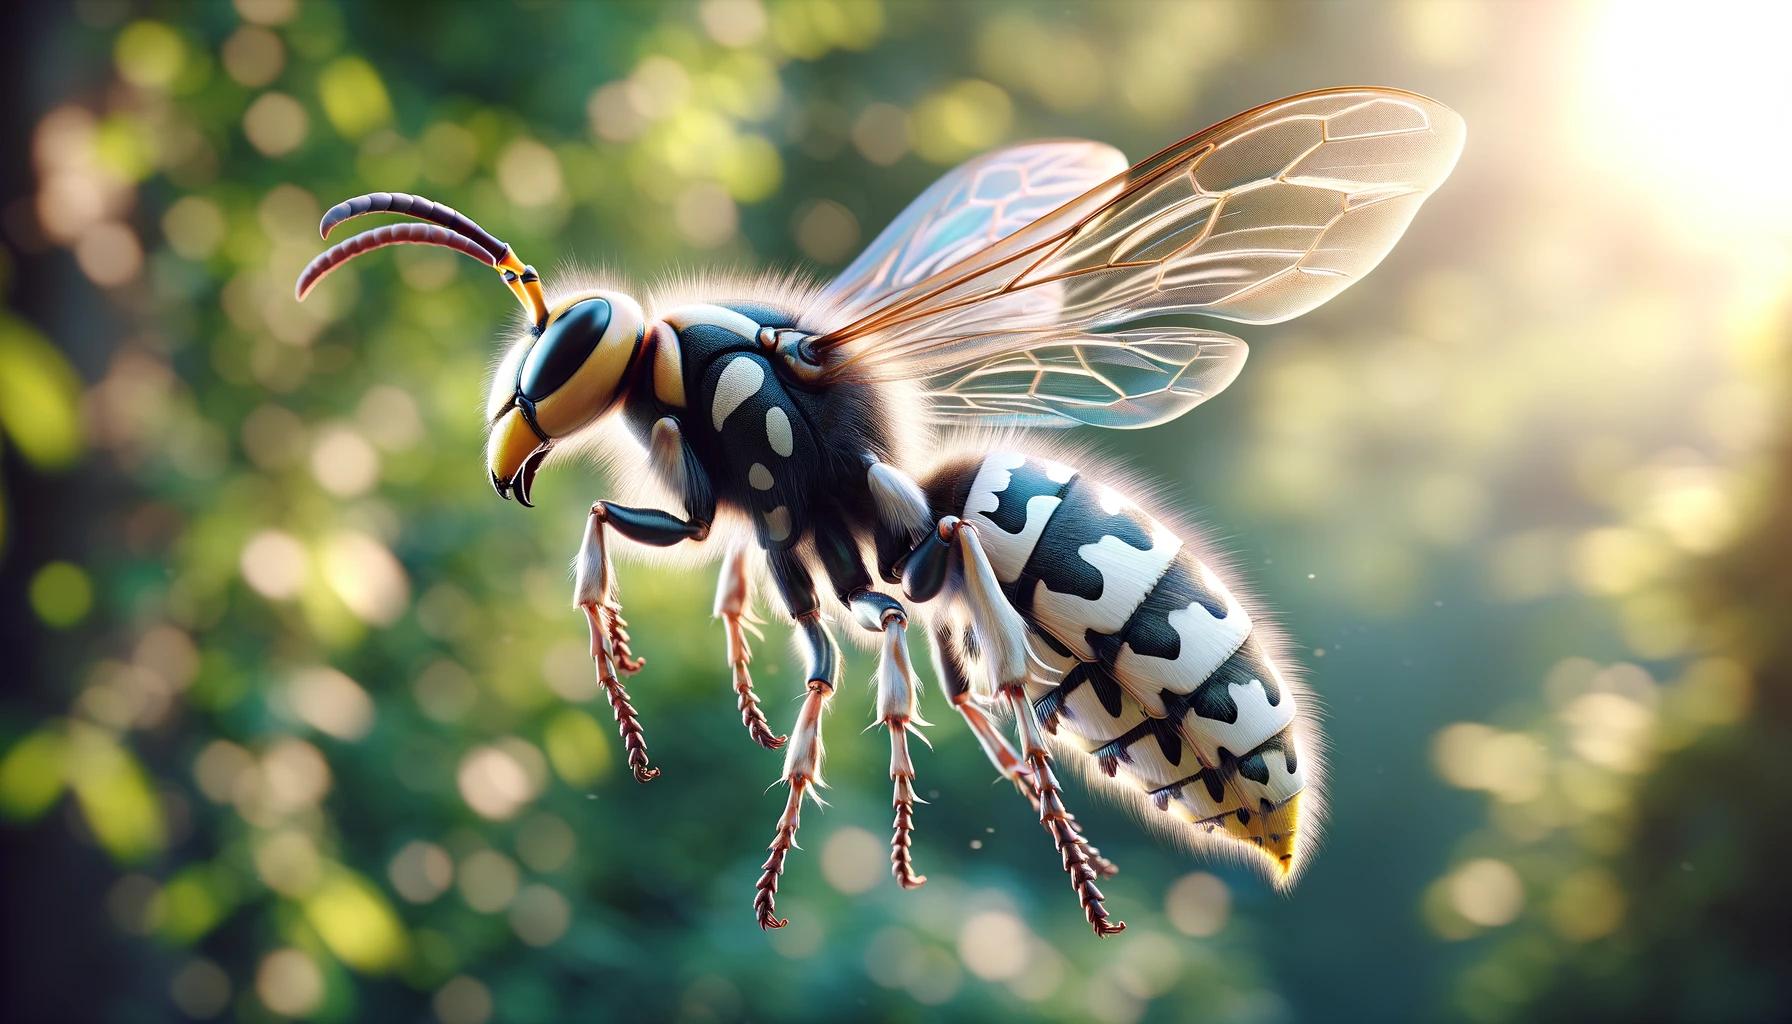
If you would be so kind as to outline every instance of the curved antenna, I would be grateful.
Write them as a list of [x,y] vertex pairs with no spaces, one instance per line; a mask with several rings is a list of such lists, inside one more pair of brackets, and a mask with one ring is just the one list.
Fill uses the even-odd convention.
[[539,275],[532,266],[525,265],[508,245],[459,211],[419,195],[381,192],[358,196],[332,206],[319,223],[320,236],[327,238],[336,226],[355,217],[388,212],[413,217],[428,223],[390,225],[364,232],[332,247],[312,261],[301,274],[294,293],[302,301],[317,281],[345,262],[368,251],[394,244],[423,244],[455,249],[497,270],[528,315],[536,333],[546,325],[548,311]]
[[475,241],[492,256],[494,263],[501,262],[510,249],[509,245],[487,231],[470,218],[448,206],[415,194],[378,192],[355,197],[337,204],[325,213],[319,224],[320,236],[327,239],[333,229],[344,222],[362,216],[387,212],[404,215],[439,225]]
[[301,302],[317,282],[341,265],[362,254],[391,245],[408,244],[432,245],[455,250],[478,260],[488,266],[496,267],[496,260],[481,246],[464,236],[432,224],[409,223],[384,226],[360,233],[330,248],[312,260],[300,274],[295,289],[295,297]]

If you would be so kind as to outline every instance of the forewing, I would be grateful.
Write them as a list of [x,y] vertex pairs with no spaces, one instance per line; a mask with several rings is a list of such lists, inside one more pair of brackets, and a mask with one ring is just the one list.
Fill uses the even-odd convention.
[[1247,111],[1176,144],[1021,229],[893,295],[880,309],[814,340],[815,350],[832,355],[829,373],[857,372],[882,377],[929,378],[1041,347],[1076,344],[1145,317],[1197,313],[1248,323],[1271,323],[1299,315],[1322,303],[1374,268],[1396,242],[1425,198],[1447,177],[1461,150],[1464,132],[1460,117],[1439,103],[1413,94],[1375,87],[1307,93]]
[[1139,328],[1105,335],[1071,338],[1002,353],[944,374],[929,383],[930,413],[937,420],[993,426],[1143,428],[1172,420],[1226,388],[1242,369],[1248,348],[1242,340],[1218,332],[1175,326]]
[[823,304],[852,318],[871,311],[892,295],[978,252],[1114,177],[1128,166],[1124,155],[1109,145],[1083,140],[1057,140],[1023,144],[980,156],[945,174],[909,205],[822,293]]

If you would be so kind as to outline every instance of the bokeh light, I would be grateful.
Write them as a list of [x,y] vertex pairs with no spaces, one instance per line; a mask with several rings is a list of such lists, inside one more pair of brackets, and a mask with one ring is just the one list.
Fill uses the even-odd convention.
[[288,1017],[304,1017],[315,1011],[325,996],[324,978],[315,961],[300,950],[287,948],[274,951],[262,960],[255,977],[255,992],[264,1006],[275,1013]]
[[[663,4],[374,5],[266,0],[193,7],[84,2],[33,7],[13,36],[16,164],[0,202],[0,554],[8,584],[9,687],[0,721],[0,817],[23,865],[4,882],[18,949],[0,996],[6,1019],[437,1021],[931,1019],[1083,1021],[1774,1019],[1784,1016],[1787,696],[1788,341],[1792,336],[1792,209],[1783,186],[1786,12],[1768,5],[1650,2],[1334,4],[692,0]],[[1038,136],[1099,138],[1138,158],[1217,118],[1285,93],[1356,80],[1434,93],[1469,121],[1465,160],[1381,269],[1325,308],[1287,325],[1233,327],[1254,350],[1237,384],[1193,415],[1150,431],[1071,438],[1088,464],[1126,465],[1211,537],[1280,626],[1326,712],[1333,786],[1313,868],[1288,897],[1073,784],[1074,810],[1122,873],[1101,886],[1128,933],[1093,942],[1026,803],[993,773],[927,676],[916,855],[928,885],[903,893],[890,878],[887,767],[862,686],[843,686],[826,726],[830,807],[810,809],[779,900],[791,926],[762,937],[747,911],[780,800],[777,760],[742,737],[704,572],[616,556],[642,672],[631,684],[662,779],[631,781],[563,574],[589,500],[626,496],[628,476],[570,460],[543,473],[533,514],[491,499],[479,466],[484,385],[513,316],[497,281],[449,253],[403,251],[338,274],[301,306],[290,291],[329,202],[373,188],[419,191],[473,213],[555,282],[586,266],[638,294],[710,271],[832,271],[947,167],[991,147]],[[766,712],[784,730],[802,670],[774,621],[751,663]]]

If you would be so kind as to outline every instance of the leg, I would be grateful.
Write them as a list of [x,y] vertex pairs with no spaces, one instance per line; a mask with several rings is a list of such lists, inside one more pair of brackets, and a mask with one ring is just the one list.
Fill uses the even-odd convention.
[[920,539],[930,532],[934,521],[924,491],[912,476],[867,454],[867,480],[877,512],[877,522],[873,534],[878,572],[887,583],[898,583],[902,580],[901,564]]
[[639,719],[617,674],[632,674],[640,669],[644,662],[631,653],[627,625],[614,594],[612,569],[607,553],[604,504],[593,505],[577,563],[574,604],[585,614],[590,632],[590,652],[594,662],[597,681],[611,705],[625,749],[628,764],[637,782],[647,783],[660,775],[659,769],[649,767],[649,760]]
[[978,647],[987,659],[993,691],[1013,710],[1023,759],[1037,787],[1041,823],[1052,837],[1086,917],[1099,937],[1123,931],[1124,923],[1111,920],[1103,904],[1104,897],[1095,883],[1097,871],[1063,801],[1061,788],[1054,775],[1036,711],[1024,692],[1028,674],[1024,624],[1002,593],[973,527],[959,522],[954,530],[964,578],[965,599],[971,610]]
[[626,537],[661,547],[687,539],[701,539],[707,532],[707,525],[679,519],[664,511],[631,508],[606,502],[593,504],[578,562],[575,586],[575,603],[586,616],[591,636],[591,649],[599,685],[604,689],[617,721],[632,774],[638,782],[646,783],[659,776],[659,769],[648,767],[649,760],[639,719],[617,674],[637,673],[645,662],[631,653],[627,624],[614,593],[613,573],[607,553],[606,526],[614,527]]
[[[646,783],[661,774],[657,768],[650,768],[644,737],[637,715],[618,675],[637,672],[644,663],[630,651],[627,624],[614,593],[613,572],[606,548],[609,527],[634,540],[656,546],[667,546],[687,540],[703,540],[707,535],[714,512],[714,500],[708,497],[708,484],[694,458],[681,461],[681,471],[686,474],[681,486],[691,513],[689,519],[680,519],[668,512],[623,506],[605,501],[592,505],[576,567],[574,603],[585,615],[589,628],[597,681],[604,690],[617,721],[631,771],[638,782]],[[653,434],[654,449],[679,454],[688,452],[674,420],[667,418],[656,423]]]
[[855,539],[836,526],[844,517],[830,517],[816,528],[816,551],[839,597],[864,629],[881,634],[882,643],[877,675],[877,724],[888,730],[891,747],[890,777],[893,785],[892,870],[897,882],[905,889],[919,888],[927,880],[914,869],[912,856],[913,810],[919,801],[914,792],[915,772],[908,748],[908,732],[926,724],[917,712],[918,686],[907,651],[907,615],[899,601],[873,589]]
[[[1002,776],[1010,780],[1028,800],[1037,815],[1044,812],[1038,787],[1017,753],[986,715],[981,705],[971,694],[969,675],[963,658],[944,627],[937,627],[929,637],[937,673],[948,698],[964,719],[986,754]],[[1119,869],[1085,840],[1085,849],[1098,875],[1103,878],[1115,876]],[[1072,828],[1082,832],[1074,817],[1066,809],[1065,816]]]
[[868,589],[853,595],[849,603],[859,624],[882,635],[883,640],[877,674],[877,722],[888,730],[891,745],[890,776],[893,788],[892,873],[903,889],[918,889],[927,879],[915,870],[912,857],[913,810],[920,801],[914,790],[915,771],[909,755],[908,733],[927,724],[918,713],[918,686],[907,650],[907,615],[900,604],[886,595]]
[[788,737],[774,735],[759,706],[759,700],[754,692],[749,667],[751,655],[746,633],[750,629],[758,636],[757,625],[750,608],[750,583],[747,571],[747,551],[744,544],[735,544],[724,556],[714,608],[714,616],[723,622],[726,637],[728,662],[743,724],[754,741],[768,750],[777,750],[783,746]]
[[768,858],[756,887],[755,910],[761,929],[781,928],[789,922],[776,916],[775,897],[787,855],[796,845],[802,800],[806,792],[820,802],[810,789],[822,787],[821,769],[823,754],[820,726],[821,715],[838,682],[842,666],[839,652],[820,617],[820,610],[811,576],[802,563],[783,550],[768,551],[768,561],[775,580],[808,651],[810,665],[804,700],[786,750],[783,780],[789,787],[785,808],[778,821]]

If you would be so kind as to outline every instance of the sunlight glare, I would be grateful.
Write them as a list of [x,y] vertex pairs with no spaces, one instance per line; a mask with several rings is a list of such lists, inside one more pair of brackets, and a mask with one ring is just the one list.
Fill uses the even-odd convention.
[[1783,184],[1782,171],[1792,159],[1792,138],[1775,106],[1792,92],[1792,64],[1783,57],[1783,42],[1792,32],[1792,5],[1733,3],[1692,5],[1651,0],[1608,0],[1591,24],[1586,63],[1589,124],[1603,127],[1588,137],[1603,158],[1623,161],[1645,186],[1661,192],[1661,212],[1696,220],[1714,216],[1735,229],[1756,230],[1792,227],[1792,191]]

